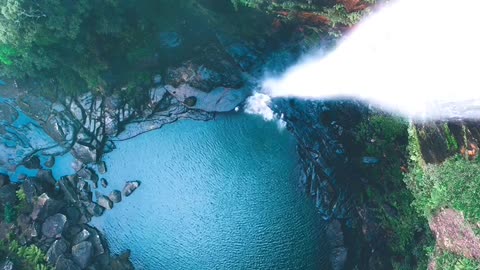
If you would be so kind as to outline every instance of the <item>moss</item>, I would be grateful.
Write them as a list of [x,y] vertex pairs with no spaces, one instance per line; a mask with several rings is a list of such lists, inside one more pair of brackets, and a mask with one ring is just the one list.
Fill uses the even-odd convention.
[[448,125],[446,122],[443,126],[447,144],[449,151],[455,151],[459,149],[459,147],[457,141],[450,130]]

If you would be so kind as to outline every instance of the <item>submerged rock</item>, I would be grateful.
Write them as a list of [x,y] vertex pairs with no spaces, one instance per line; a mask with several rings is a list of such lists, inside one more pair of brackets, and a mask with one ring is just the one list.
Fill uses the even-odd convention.
[[124,196],[128,197],[129,196],[141,185],[141,182],[139,181],[127,181],[123,189],[123,192]]

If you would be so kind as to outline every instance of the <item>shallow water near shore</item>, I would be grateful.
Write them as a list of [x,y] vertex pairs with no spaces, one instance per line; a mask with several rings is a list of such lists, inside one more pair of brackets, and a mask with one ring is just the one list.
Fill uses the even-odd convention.
[[117,149],[105,156],[109,171],[104,176],[111,184],[103,193],[122,188],[126,180],[142,180],[142,185],[138,190],[92,223],[105,233],[113,253],[131,249],[133,262],[138,269],[328,269],[328,249],[324,234],[324,223],[319,217],[312,201],[300,191],[295,175],[298,161],[293,137],[286,130],[279,130],[274,122],[266,122],[256,116],[233,114],[221,116],[211,122],[182,121],[117,144]]

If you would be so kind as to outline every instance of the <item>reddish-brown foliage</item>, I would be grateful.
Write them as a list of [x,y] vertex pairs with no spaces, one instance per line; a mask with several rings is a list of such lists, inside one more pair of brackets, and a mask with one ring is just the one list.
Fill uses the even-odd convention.
[[337,0],[337,3],[342,4],[343,4],[345,8],[348,13],[360,11],[366,9],[368,6],[368,4],[363,2],[362,0]]
[[283,11],[279,11],[276,13],[280,16],[285,17],[289,17],[303,24],[313,26],[317,26],[326,25],[330,23],[330,20],[326,17],[313,12],[293,12]]

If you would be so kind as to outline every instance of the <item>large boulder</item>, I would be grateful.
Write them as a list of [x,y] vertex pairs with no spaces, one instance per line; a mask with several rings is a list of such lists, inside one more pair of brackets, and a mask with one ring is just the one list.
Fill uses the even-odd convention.
[[55,240],[55,242],[51,245],[46,254],[47,261],[51,264],[55,264],[59,257],[65,254],[69,248],[69,243],[65,240],[62,237],[61,239]]
[[35,198],[39,196],[44,193],[50,194],[50,193],[54,191],[55,186],[51,183],[51,181],[43,179],[43,180],[36,177],[28,177],[22,182],[22,187],[26,195],[27,199],[28,202],[33,203]]
[[48,217],[53,215],[58,212],[61,208],[65,206],[65,202],[57,200],[51,198],[45,193],[41,194],[35,201],[34,199],[34,204],[33,210],[31,214],[32,219],[35,220],[44,220]]
[[81,270],[81,269],[76,263],[69,259],[68,259],[63,255],[61,255],[57,260],[55,266],[55,270]]
[[45,221],[42,226],[42,234],[48,238],[56,238],[60,237],[64,230],[67,220],[66,216],[62,214],[58,213],[54,215],[49,217],[45,220]]
[[92,260],[93,254],[93,246],[90,242],[86,241],[84,241],[72,247],[72,255],[73,261],[74,261],[83,269],[89,266]]
[[90,236],[90,232],[88,230],[84,229],[83,229],[74,236],[72,244],[75,245],[87,240]]

